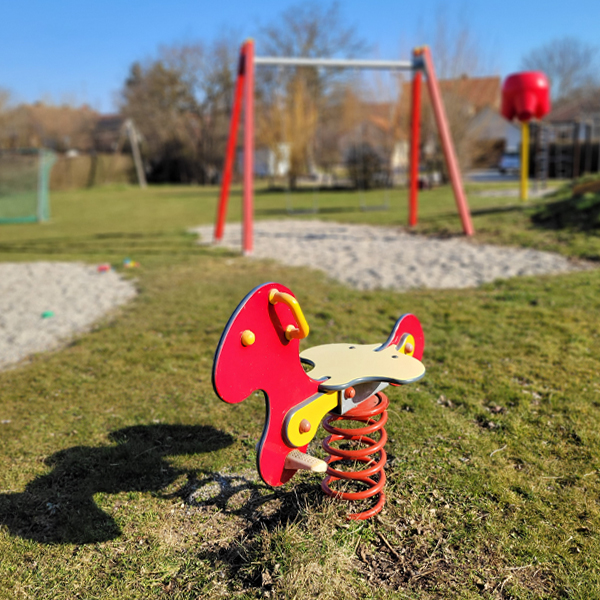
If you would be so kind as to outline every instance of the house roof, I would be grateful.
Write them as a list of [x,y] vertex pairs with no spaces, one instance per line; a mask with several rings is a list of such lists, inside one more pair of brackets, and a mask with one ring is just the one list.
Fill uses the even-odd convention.
[[[400,93],[400,98],[398,102],[361,102],[360,108],[364,116],[363,120],[374,126],[383,133],[390,134],[399,139],[407,137],[411,112],[412,82],[403,82]],[[490,108],[495,111],[499,111],[501,95],[501,82],[500,77],[479,77],[471,78],[464,76],[460,78],[440,80],[439,83],[441,91],[447,97],[451,95],[457,98],[468,106],[474,115],[478,113],[485,108]],[[424,85],[421,99],[422,109],[429,104],[429,97],[426,85]]]
[[[447,97],[452,96],[464,103],[473,115],[488,107],[498,111],[500,106],[501,96],[501,81],[499,76],[485,77],[469,77],[465,75],[459,78],[439,80],[440,91]],[[402,86],[400,108],[398,117],[400,126],[403,132],[407,132],[409,127],[412,99],[412,82],[404,82]],[[430,104],[429,94],[427,86],[423,84],[421,99],[421,111]]]
[[[499,111],[501,95],[501,82],[500,77],[477,77],[471,78],[465,76],[455,79],[444,79],[439,81],[440,91],[447,97],[452,95],[468,106],[473,115],[488,107],[495,111]],[[388,135],[392,135],[398,139],[407,137],[411,110],[412,82],[408,81],[402,84],[399,102],[360,102],[360,109],[364,115],[363,120]],[[427,87],[423,86],[423,92],[421,97],[422,109],[429,104],[429,97]]]
[[96,123],[96,132],[103,132],[108,131],[115,132],[119,132],[122,126],[125,121],[125,117],[119,114],[103,114],[105,115],[100,115]]
[[391,102],[385,102],[381,103],[364,103],[364,109],[366,116],[366,120],[384,133],[391,133],[393,129],[397,115],[398,109],[397,105]]
[[470,78],[466,76],[455,79],[440,80],[439,83],[442,93],[451,93],[455,94],[472,105],[476,112],[488,106],[499,109],[501,97],[501,82],[500,77],[480,77]]
[[591,117],[600,114],[600,100],[598,92],[586,94],[561,103],[556,106],[544,120],[551,123],[571,122],[584,120]]
[[495,109],[491,107],[485,107],[475,115],[468,125],[467,130],[470,136],[482,140],[507,139],[510,134],[520,136],[520,127],[514,123],[508,121]]

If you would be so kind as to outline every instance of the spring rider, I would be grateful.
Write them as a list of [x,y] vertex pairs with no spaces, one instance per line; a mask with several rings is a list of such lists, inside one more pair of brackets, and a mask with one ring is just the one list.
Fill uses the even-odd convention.
[[550,111],[550,104],[549,83],[545,74],[541,72],[523,72],[509,75],[502,86],[502,98],[501,113],[507,120],[511,121],[516,117],[521,123],[521,176],[520,195],[522,200],[528,199],[529,149],[529,123],[532,118],[540,119]]
[[[252,290],[237,307],[226,325],[215,354],[212,377],[216,394],[227,403],[239,403],[256,391],[263,391],[266,402],[266,417],[262,436],[257,446],[257,468],[264,483],[274,487],[284,485],[299,469],[327,473],[321,487],[326,494],[350,500],[373,499],[371,508],[348,516],[352,519],[367,519],[380,512],[385,502],[384,492],[386,454],[384,448],[387,438],[384,426],[387,420],[388,398],[381,392],[388,384],[403,385],[417,381],[424,376],[425,369],[420,361],[424,346],[423,331],[417,318],[410,314],[401,315],[385,343],[368,345],[334,344],[312,347],[299,354],[299,340],[308,336],[309,328],[297,299],[289,289],[279,283],[266,283]],[[323,442],[323,448],[330,455],[327,462],[306,454],[308,444],[314,437],[323,418],[323,426],[330,434]],[[337,480],[353,480],[365,488],[357,492],[336,491],[330,485]],[[367,468],[355,471],[336,469],[333,465],[338,461],[363,463]],[[357,421],[363,426],[345,429],[335,426],[336,421]],[[337,447],[340,441],[343,446],[364,446],[358,449]],[[307,373],[302,364],[314,367]],[[370,437],[378,432],[379,440]]]

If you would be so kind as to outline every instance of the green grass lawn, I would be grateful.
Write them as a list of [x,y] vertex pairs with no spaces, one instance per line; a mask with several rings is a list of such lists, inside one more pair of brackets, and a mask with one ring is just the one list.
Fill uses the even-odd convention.
[[[0,226],[0,261],[66,260],[120,264],[126,256],[141,263],[141,268],[125,275],[136,279],[139,297],[96,328],[59,351],[40,355],[18,368],[0,373],[0,598],[450,598],[600,598],[600,272],[594,270],[563,275],[498,281],[477,289],[454,291],[366,292],[349,289],[314,271],[244,259],[234,252],[197,247],[185,228],[214,220],[217,189],[191,187],[114,187],[53,194],[51,223]],[[257,395],[234,407],[220,402],[212,391],[210,366],[220,333],[235,306],[251,288],[266,281],[280,281],[296,293],[312,330],[305,346],[330,342],[383,342],[400,313],[412,312],[420,318],[426,334],[425,379],[413,386],[390,388],[388,495],[385,513],[365,524],[345,521],[348,506],[323,497],[317,476],[302,474],[282,489],[270,490],[255,478],[254,449],[264,422],[264,401]],[[477,242],[503,243],[556,250],[573,257],[600,258],[600,237],[595,231],[557,230],[534,227],[529,218],[539,203],[524,204],[513,198],[477,196],[482,186],[469,187]],[[357,194],[320,192],[318,214],[292,216],[400,226],[406,222],[406,193],[394,190],[389,211],[360,211]],[[443,188],[422,193],[419,232],[458,235],[460,226],[449,189]],[[263,191],[256,196],[257,218],[287,218],[284,195]],[[230,219],[240,219],[238,189],[231,199]],[[312,205],[311,193],[294,196],[294,206]],[[311,452],[323,457],[319,433]],[[375,206],[381,200],[380,191],[365,199]]]

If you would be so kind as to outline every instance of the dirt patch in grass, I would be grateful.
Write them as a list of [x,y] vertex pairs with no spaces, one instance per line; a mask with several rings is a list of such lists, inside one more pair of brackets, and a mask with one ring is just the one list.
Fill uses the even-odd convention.
[[349,545],[336,543],[334,515],[339,507],[326,501],[317,483],[312,480],[297,484],[291,489],[270,489],[260,482],[255,472],[230,473],[226,471],[191,480],[181,496],[189,505],[197,507],[198,515],[203,519],[202,540],[198,550],[198,558],[214,566],[208,589],[212,597],[229,597],[233,595],[247,595],[251,597],[302,598],[314,597],[330,599],[353,595],[356,591],[356,568],[360,564]]
[[[321,491],[317,481],[311,478],[292,487],[270,489],[260,482],[255,472],[249,470],[238,473],[224,471],[190,479],[180,494],[185,504],[195,509],[196,518],[202,521],[197,558],[213,566],[205,590],[212,597],[322,598],[367,597],[385,598],[397,591],[416,597],[433,598],[443,589],[442,597],[458,597],[468,590],[472,595],[497,599],[544,597],[554,589],[551,571],[542,565],[533,563],[517,567],[507,565],[501,551],[491,538],[470,544],[462,536],[456,536],[454,522],[458,510],[439,492],[433,489],[424,507],[416,502],[414,492],[398,497],[393,491],[382,514],[367,522],[348,521],[345,517],[349,510],[349,504],[326,497]],[[401,481],[404,473],[390,468],[390,478]],[[169,591],[175,591],[178,585],[176,578],[169,582]],[[488,515],[482,512],[477,518],[483,522]]]
[[461,597],[468,589],[472,594],[492,598],[504,599],[519,597],[524,593],[543,598],[552,588],[550,571],[534,564],[517,567],[508,567],[492,541],[467,549],[455,539],[452,531],[444,522],[443,514],[438,516],[435,508],[420,514],[404,513],[400,507],[392,506],[371,525],[374,538],[367,542],[361,542],[357,548],[357,557],[360,562],[359,571],[371,587],[392,590],[400,589],[417,594],[425,593],[427,597],[436,597],[436,591],[445,590],[443,597]]

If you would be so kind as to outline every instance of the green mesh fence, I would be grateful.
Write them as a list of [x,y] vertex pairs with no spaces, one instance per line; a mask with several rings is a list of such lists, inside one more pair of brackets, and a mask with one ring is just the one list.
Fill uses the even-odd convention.
[[22,223],[48,220],[50,216],[49,195],[49,182],[51,169],[55,159],[54,153],[43,150],[25,150],[21,151],[0,151],[0,223]]

